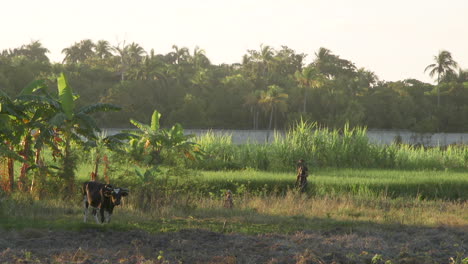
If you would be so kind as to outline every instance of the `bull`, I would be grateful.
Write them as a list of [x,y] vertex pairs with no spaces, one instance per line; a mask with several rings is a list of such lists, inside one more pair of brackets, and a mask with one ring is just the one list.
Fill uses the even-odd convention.
[[[84,182],[82,189],[84,198],[84,222],[87,222],[88,210],[89,205],[92,209],[92,213],[94,216],[97,223],[110,223],[111,217],[114,207],[120,205],[122,197],[127,196],[130,190],[123,188],[115,188],[109,184],[105,184],[92,181]],[[100,220],[98,216],[98,211],[99,211]]]

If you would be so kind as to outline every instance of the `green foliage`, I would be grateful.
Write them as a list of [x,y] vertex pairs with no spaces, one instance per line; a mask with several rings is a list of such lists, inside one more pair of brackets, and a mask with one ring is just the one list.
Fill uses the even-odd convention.
[[61,105],[61,107],[64,113],[68,119],[72,119],[74,110],[74,101],[72,91],[64,74],[62,72],[58,79],[57,78],[58,88],[59,101]]
[[294,168],[294,163],[302,157],[313,167],[360,168],[423,169],[433,170],[456,169],[466,169],[468,165],[468,148],[464,146],[450,146],[445,149],[439,148],[429,148],[397,144],[389,145],[379,145],[370,142],[366,134],[366,128],[358,127],[351,128],[347,123],[342,129],[319,128],[316,123],[309,123],[301,120],[283,136],[276,136],[274,142],[267,144],[249,143],[241,145],[232,144],[231,136],[227,135],[217,136],[210,132],[195,140],[205,152],[205,158],[191,165],[196,168],[214,170],[248,168],[275,171],[289,171]]
[[158,165],[163,163],[175,165],[173,164],[183,157],[194,161],[201,153],[201,151],[194,142],[187,141],[194,136],[190,135],[184,135],[184,131],[181,125],[179,124],[174,125],[171,129],[160,128],[159,121],[161,114],[155,110],[152,116],[151,124],[147,125],[134,120],[129,121],[140,130],[136,135],[140,138],[138,139],[132,139],[129,143],[127,151],[137,162],[143,162],[143,164],[152,165]]
[[22,158],[24,157],[21,156],[16,152],[3,145],[0,145],[0,156],[3,157],[11,158],[12,159],[23,162],[27,162]]
[[[467,200],[468,196],[464,191],[468,186],[466,173],[460,172],[416,171],[369,169],[328,169],[310,168],[308,194],[316,197],[337,196],[349,196],[365,198],[373,198],[384,197],[388,199],[399,199],[406,198],[428,200],[446,199],[451,200]],[[203,193],[217,193],[221,190],[232,190],[236,195],[240,193],[279,195],[285,194],[288,190],[293,188],[296,174],[294,168],[285,173],[257,171],[250,169],[235,171],[223,171],[219,172],[207,171],[203,172],[200,180],[204,185],[195,187]]]
[[[0,58],[0,85],[6,94],[29,94],[40,86],[50,86],[51,79],[42,84],[33,82],[65,72],[67,77],[59,77],[61,109],[70,120],[73,106],[77,108],[93,103],[111,103],[123,106],[123,110],[117,114],[106,113],[95,116],[103,127],[128,127],[128,119],[138,116],[142,119],[150,118],[156,106],[165,118],[160,121],[163,128],[178,123],[190,128],[212,128],[261,129],[272,128],[285,129],[290,125],[291,117],[298,121],[302,117],[325,127],[340,128],[347,124],[379,129],[405,129],[421,132],[465,132],[468,128],[467,120],[468,79],[465,71],[454,72],[456,64],[449,51],[442,51],[427,68],[430,75],[437,76],[437,86],[411,79],[392,82],[380,81],[374,73],[366,69],[357,67],[354,63],[339,56],[325,48],[320,48],[314,55],[312,64],[304,65],[305,54],[299,53],[285,46],[278,49],[262,44],[258,50],[248,50],[243,58],[242,64],[230,64],[212,65],[204,51],[197,47],[191,52],[188,48],[175,46],[173,51],[166,54],[145,51],[138,43],[122,43],[114,48],[105,40],[94,42],[86,38],[62,50],[65,56],[64,62],[51,64],[46,55],[47,51],[38,41],[17,48],[2,51]],[[72,87],[81,96],[74,99],[68,87]],[[0,102],[0,109],[10,108],[6,102]],[[282,91],[274,93],[272,87],[281,87]]]

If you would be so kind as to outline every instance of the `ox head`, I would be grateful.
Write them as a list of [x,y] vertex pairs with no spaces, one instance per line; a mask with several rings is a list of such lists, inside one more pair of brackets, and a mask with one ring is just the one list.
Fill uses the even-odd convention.
[[104,195],[107,197],[111,198],[112,203],[115,205],[120,205],[121,201],[121,198],[128,195],[129,191],[128,189],[124,188],[114,188],[110,185],[108,184],[104,186]]
[[124,188],[114,188],[112,194],[112,201],[114,204],[115,205],[120,205],[121,201],[121,198],[128,195],[129,191],[128,189]]

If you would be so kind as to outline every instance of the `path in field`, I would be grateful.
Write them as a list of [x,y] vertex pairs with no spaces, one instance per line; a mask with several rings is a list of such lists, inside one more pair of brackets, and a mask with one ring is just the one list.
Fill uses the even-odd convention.
[[267,234],[263,235],[225,234],[203,230],[189,229],[171,233],[150,234],[143,231],[102,231],[93,229],[78,231],[52,231],[37,229],[28,229],[20,231],[10,231],[0,230],[0,263],[152,263],[162,263],[156,261],[160,251],[168,263],[240,263],[333,263],[370,263],[370,259],[380,253],[384,260],[392,259],[398,263],[449,263],[449,258],[459,256],[468,257],[468,227],[452,228],[432,228],[400,227],[402,228],[363,230],[346,230],[342,228],[324,232],[318,231],[305,231],[290,235]]

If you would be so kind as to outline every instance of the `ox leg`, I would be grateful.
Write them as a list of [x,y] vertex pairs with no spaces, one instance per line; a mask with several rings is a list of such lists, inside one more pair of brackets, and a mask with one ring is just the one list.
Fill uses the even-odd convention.
[[99,217],[98,219],[97,209],[93,208],[92,215],[93,213],[96,223],[100,224]]
[[89,205],[87,200],[87,196],[85,194],[83,202],[84,204],[84,223],[88,222],[87,221],[88,211],[88,207]]
[[104,209],[100,209],[101,223],[104,223],[105,221],[105,216],[104,213],[105,215],[105,210]]
[[111,215],[113,215],[109,212],[105,211],[105,219],[106,223],[110,223],[111,219]]

